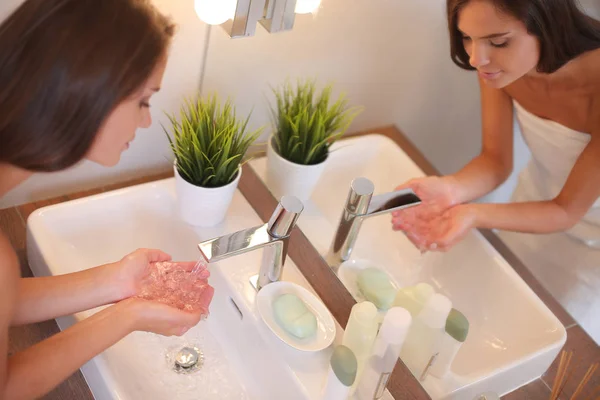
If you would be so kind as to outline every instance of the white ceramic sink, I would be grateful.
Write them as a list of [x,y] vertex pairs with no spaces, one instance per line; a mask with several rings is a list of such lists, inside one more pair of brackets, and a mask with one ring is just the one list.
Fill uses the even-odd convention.
[[[478,233],[474,232],[448,253],[421,255],[402,233],[391,231],[391,216],[383,215],[365,220],[351,258],[358,259],[369,259],[386,269],[403,287],[424,281],[451,299],[454,307],[463,312],[470,322],[471,330],[468,338],[457,356],[450,375],[443,380],[428,377],[422,385],[433,399],[471,399],[483,392],[491,391],[504,395],[541,376],[551,364],[566,341],[566,331],[559,321],[493,247]],[[298,224],[321,254],[327,254],[347,196],[351,181],[358,177],[366,177],[375,183],[375,194],[387,192],[411,178],[424,176],[423,171],[391,140],[380,134],[342,140],[336,143],[323,175]],[[262,179],[266,181],[266,159],[252,160],[251,165]]]
[[[168,338],[148,333],[134,332],[86,364],[82,370],[96,400],[211,399],[317,399],[325,375],[332,347],[316,353],[303,353],[280,341],[266,326],[255,309],[255,292],[248,279],[258,272],[262,252],[258,250],[210,265],[211,274],[210,283],[215,289],[210,317],[191,330],[182,338]],[[206,239],[262,224],[258,216],[240,193],[236,192],[226,220],[218,227],[207,229],[193,228],[179,221],[176,213],[174,179],[167,179],[48,207],[36,211],[28,220],[28,255],[30,265],[35,276],[57,275],[77,271],[117,260],[139,247],[159,248],[171,254],[175,260],[196,260],[199,256],[198,243]],[[180,346],[185,343],[197,344],[205,352],[205,366],[194,375],[177,375],[166,362],[165,353],[168,348]],[[288,257],[282,279],[297,283],[315,293]],[[57,320],[62,330],[97,311],[93,310]],[[337,335],[335,343],[339,343],[343,330],[337,325]]]

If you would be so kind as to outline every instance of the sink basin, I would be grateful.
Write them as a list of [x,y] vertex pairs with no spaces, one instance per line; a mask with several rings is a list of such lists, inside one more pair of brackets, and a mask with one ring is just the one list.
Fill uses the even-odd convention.
[[[566,341],[566,331],[560,322],[494,248],[478,232],[474,232],[448,253],[429,253],[422,256],[402,233],[391,231],[391,215],[384,215],[364,220],[353,254],[352,259],[368,259],[385,269],[402,287],[421,282],[428,282],[439,292],[449,297],[455,307],[467,316],[471,327],[469,336],[456,358],[449,375],[442,380],[429,376],[422,384],[432,399],[472,399],[478,394],[489,391],[504,395],[540,377],[551,364]],[[391,139],[381,135],[374,134],[342,140],[335,144],[324,173],[297,224],[321,254],[327,254],[352,181],[358,177],[366,177],[375,184],[375,194],[389,191],[409,179],[426,175]],[[266,158],[259,158],[250,163],[259,177],[266,182]]]
[[[257,274],[261,260],[261,251],[255,251],[209,265],[211,275],[210,282],[215,290],[209,318],[201,322],[182,337],[166,337],[144,332],[132,333],[82,367],[82,371],[96,400],[208,399],[317,399],[326,374],[332,346],[319,352],[305,353],[292,348],[277,338],[260,318],[255,306],[256,292],[249,282],[250,277]],[[179,221],[176,212],[174,179],[167,179],[39,209],[28,218],[28,255],[31,268],[36,276],[58,275],[77,271],[117,260],[139,247],[159,248],[171,254],[174,260],[194,260],[199,258],[198,242],[263,223],[238,190],[235,195],[226,220],[219,226],[207,229],[193,228]],[[167,349],[180,348],[185,344],[197,345],[204,352],[205,362],[203,368],[191,375],[177,374],[166,360]],[[299,284],[314,293],[296,266],[288,258],[282,279]],[[99,310],[97,309],[57,319],[61,330]],[[335,344],[340,342],[343,331],[338,324]]]

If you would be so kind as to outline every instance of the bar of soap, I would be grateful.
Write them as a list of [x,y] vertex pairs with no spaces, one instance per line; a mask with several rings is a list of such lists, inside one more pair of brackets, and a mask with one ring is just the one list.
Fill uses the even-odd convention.
[[376,306],[380,310],[387,311],[392,305],[396,296],[397,291],[393,286],[388,275],[383,271],[377,268],[370,267],[360,271],[357,277],[357,284],[359,289],[365,298]]
[[311,337],[316,333],[317,327],[317,323],[316,318],[312,312],[308,309],[303,301],[297,296],[288,292],[276,298],[273,303],[273,308],[276,321],[285,331],[297,338],[304,339]]

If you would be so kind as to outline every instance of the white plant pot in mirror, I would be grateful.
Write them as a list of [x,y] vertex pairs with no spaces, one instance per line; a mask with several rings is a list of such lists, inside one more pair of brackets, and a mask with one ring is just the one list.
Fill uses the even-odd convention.
[[178,212],[183,221],[193,226],[202,227],[212,227],[217,225],[223,221],[226,215],[241,177],[242,169],[240,168],[235,180],[224,186],[213,188],[207,188],[194,185],[182,178],[179,173],[176,165],[174,165]]
[[267,155],[267,185],[274,197],[278,199],[285,195],[289,195],[294,196],[304,203],[309,199],[325,168],[327,160],[315,165],[303,165],[291,162],[279,155],[273,146],[273,137],[270,137],[268,142]]

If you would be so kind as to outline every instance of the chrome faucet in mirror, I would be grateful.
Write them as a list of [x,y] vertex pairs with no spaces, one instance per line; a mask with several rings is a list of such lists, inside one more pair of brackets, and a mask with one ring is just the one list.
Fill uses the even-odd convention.
[[367,218],[403,209],[421,204],[421,199],[410,189],[400,190],[373,196],[374,190],[374,184],[368,179],[360,177],[353,180],[350,189],[332,244],[326,258],[328,263],[336,272],[341,264],[349,259],[357,239],[362,221]]

